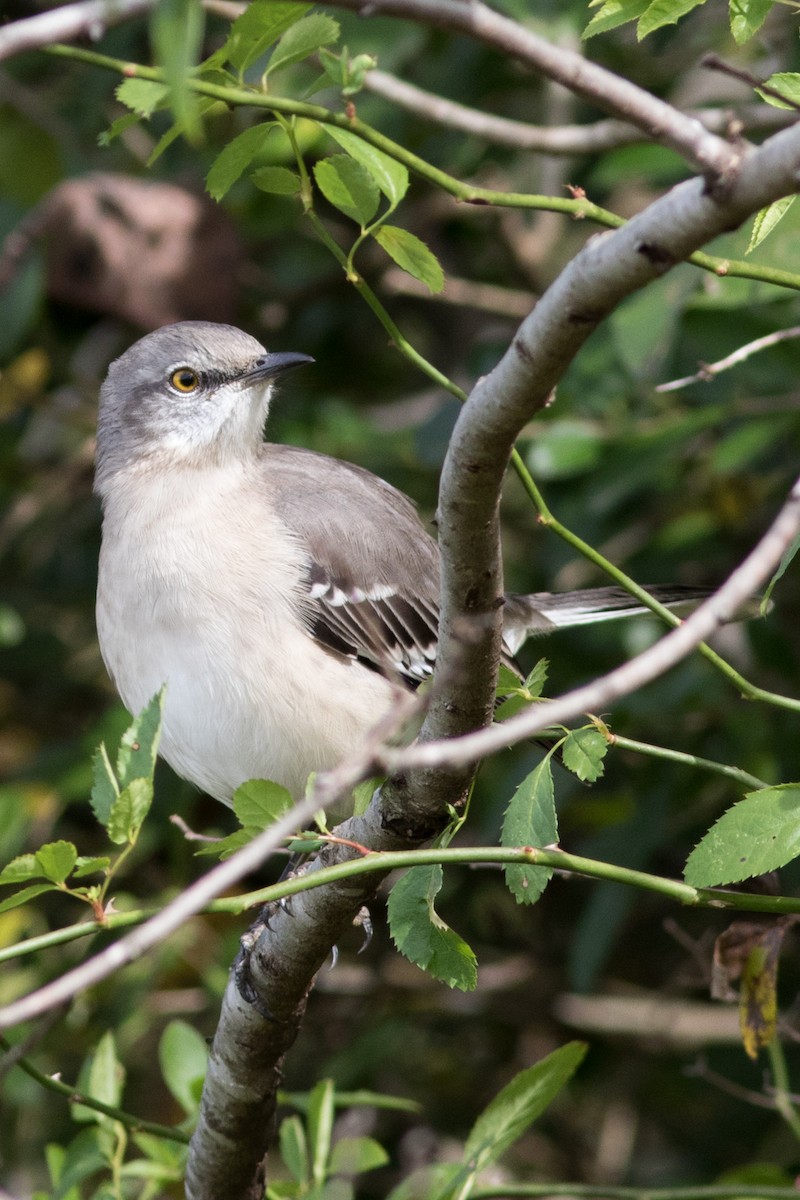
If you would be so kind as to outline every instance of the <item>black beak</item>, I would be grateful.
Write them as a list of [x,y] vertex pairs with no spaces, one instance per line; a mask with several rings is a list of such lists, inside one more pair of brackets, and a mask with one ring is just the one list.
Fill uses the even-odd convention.
[[312,357],[302,353],[294,352],[276,352],[267,353],[257,360],[252,367],[245,372],[241,378],[247,380],[268,379],[278,375],[291,368],[314,362]]

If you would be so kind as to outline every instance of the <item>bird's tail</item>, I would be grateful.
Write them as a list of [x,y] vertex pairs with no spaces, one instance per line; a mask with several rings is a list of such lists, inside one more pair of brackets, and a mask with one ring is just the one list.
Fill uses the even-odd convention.
[[[561,593],[536,593],[528,595],[508,595],[504,609],[504,640],[513,654],[529,636],[551,632],[556,629],[583,625],[647,613],[648,609],[621,587],[607,586]],[[657,586],[644,588],[652,597],[679,615],[689,612],[711,593],[711,589],[682,586]]]

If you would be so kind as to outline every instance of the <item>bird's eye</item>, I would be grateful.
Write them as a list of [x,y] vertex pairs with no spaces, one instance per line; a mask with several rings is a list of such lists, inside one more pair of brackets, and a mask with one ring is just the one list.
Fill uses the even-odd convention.
[[170,384],[177,391],[183,394],[188,394],[197,390],[200,384],[200,379],[198,373],[187,367],[182,367],[175,370],[170,377]]

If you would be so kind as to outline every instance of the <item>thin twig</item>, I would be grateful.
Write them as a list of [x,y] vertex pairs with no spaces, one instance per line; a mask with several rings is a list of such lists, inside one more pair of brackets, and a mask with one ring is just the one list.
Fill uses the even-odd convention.
[[737,365],[757,353],[782,342],[800,337],[800,325],[773,332],[751,341],[725,357],[711,364],[701,363],[698,371],[692,375],[657,385],[654,391],[664,393],[679,390],[686,386],[698,382],[708,382],[717,375]]
[[701,60],[701,66],[727,75],[745,83],[778,100],[788,108],[800,112],[800,104],[779,90],[766,83],[761,81],[749,71],[732,65],[726,62],[714,53],[708,53]]

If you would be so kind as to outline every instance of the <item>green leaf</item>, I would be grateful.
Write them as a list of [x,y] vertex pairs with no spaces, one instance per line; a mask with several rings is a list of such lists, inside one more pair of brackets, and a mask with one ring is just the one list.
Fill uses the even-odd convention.
[[0,902],[0,913],[4,913],[22,905],[44,892],[56,890],[55,885],[49,883],[33,884]]
[[[502,829],[501,844],[505,847],[544,847],[557,844],[558,832],[551,761],[554,750],[551,750],[542,761],[520,784],[506,810]],[[538,900],[552,875],[552,869],[523,864],[510,864],[505,869],[506,884],[519,903],[532,904]]]
[[689,856],[684,874],[687,883],[699,887],[712,887],[736,882],[777,869],[800,855],[800,784],[783,784],[749,793],[719,818]]
[[43,845],[35,853],[35,858],[41,874],[50,881],[57,884],[63,883],[71,873],[78,859],[77,849],[72,843],[65,841],[58,841]]
[[595,782],[604,772],[603,760],[609,748],[609,743],[600,731],[593,727],[588,726],[570,731],[562,747],[562,760],[565,767],[584,782]]
[[232,25],[224,50],[228,61],[239,71],[244,72],[274,44],[282,34],[308,11],[312,5],[301,3],[281,3],[270,0],[252,0]]
[[758,87],[756,90],[766,102],[775,107],[795,110],[800,103],[800,73],[792,72],[775,73],[765,81],[767,85],[776,90],[786,97],[786,103],[781,100],[762,91]]
[[155,766],[160,737],[163,705],[165,691],[163,687],[153,698],[122,735],[117,760],[117,779],[122,790],[134,779],[152,778]]
[[309,1167],[308,1148],[304,1126],[297,1115],[284,1119],[281,1123],[279,1131],[279,1143],[281,1156],[286,1167],[297,1183],[306,1186],[309,1178]]
[[315,164],[314,173],[317,184],[328,201],[363,228],[370,222],[375,215],[380,201],[380,191],[372,175],[358,161],[346,154],[336,154]]
[[324,1180],[330,1151],[335,1111],[334,1094],[334,1086],[332,1080],[326,1079],[317,1083],[310,1093],[307,1114],[307,1124],[312,1178],[317,1184]]
[[797,197],[793,194],[779,199],[759,211],[755,216],[752,230],[746,253],[750,254],[774,229],[790,209]]
[[130,78],[122,81],[115,90],[117,100],[138,115],[145,118],[150,118],[157,109],[163,106],[169,93],[166,85],[152,81],[134,78]]
[[93,857],[79,856],[77,860],[73,876],[75,878],[82,878],[93,873],[104,872],[107,870],[110,864],[110,858],[107,856],[97,856]]
[[233,833],[223,838],[217,839],[195,850],[195,856],[214,856],[223,859],[227,858],[256,837],[261,830],[247,827],[237,830]]
[[331,1154],[329,1168],[329,1174],[352,1177],[386,1165],[389,1161],[389,1157],[381,1144],[371,1137],[342,1137],[335,1145]]
[[16,857],[7,864],[0,873],[0,885],[15,885],[36,877],[41,873],[34,853],[28,853]]
[[639,20],[637,27],[637,40],[643,40],[647,35],[668,24],[676,24],[679,19],[695,8],[705,3],[707,0],[652,0]]
[[270,134],[275,127],[275,122],[260,122],[244,131],[227,144],[212,164],[206,179],[206,188],[214,200],[221,200],[233,184],[238,180],[245,170],[263,150]]
[[136,837],[150,807],[153,797],[153,787],[151,779],[133,779],[120,794],[114,804],[108,819],[107,828],[108,838],[115,844],[119,845],[132,842]]
[[542,1113],[570,1079],[586,1054],[587,1046],[581,1042],[572,1042],[561,1047],[533,1066],[519,1073],[488,1105],[476,1121],[466,1141],[464,1156],[473,1165],[476,1172],[496,1163],[504,1153]]
[[250,177],[253,183],[261,190],[271,194],[288,195],[298,195],[301,189],[302,183],[299,174],[287,168],[279,166],[267,166],[255,170]]
[[246,828],[261,831],[273,824],[293,807],[293,798],[286,788],[272,781],[266,780],[250,780],[237,787],[232,799],[232,807],[241,825]]
[[187,1021],[173,1020],[166,1027],[159,1042],[158,1053],[162,1075],[172,1095],[188,1115],[195,1114],[198,1108],[202,1086],[207,1067],[208,1049],[204,1038]]
[[525,688],[529,695],[536,698],[541,697],[548,676],[549,664],[548,658],[542,658],[537,661],[535,665],[528,675],[525,680]]
[[[123,1068],[117,1057],[113,1034],[109,1030],[101,1038],[94,1053],[84,1065],[79,1075],[78,1090],[83,1092],[88,1096],[110,1106],[118,1106],[121,1098],[125,1075]],[[76,1104],[71,1111],[75,1120],[108,1125],[113,1119],[92,1109]]]
[[302,60],[316,52],[322,47],[338,41],[340,34],[340,27],[337,21],[327,14],[317,12],[303,17],[291,25],[280,38],[270,58],[267,70],[267,75],[280,68]]
[[91,805],[96,817],[101,825],[107,826],[110,814],[119,794],[119,787],[104,744],[100,744],[92,759],[93,785],[90,797]]
[[516,672],[501,662],[498,673],[498,681],[496,691],[496,697],[500,699],[512,694],[518,692],[521,686],[521,682]]
[[400,227],[384,224],[374,232],[375,239],[399,267],[425,284],[432,293],[440,293],[444,287],[444,273],[438,260],[431,250],[415,235]]
[[731,32],[737,44],[743,44],[758,31],[774,4],[774,0],[729,0],[729,15]]
[[331,125],[326,127],[326,132],[349,154],[366,168],[393,208],[400,202],[407,192],[409,184],[408,170],[405,166],[351,132]]
[[582,37],[587,39],[600,33],[608,31],[640,17],[648,7],[650,0],[605,0],[600,9],[592,18],[584,30]]
[[204,12],[199,0],[159,0],[150,16],[150,36],[156,60],[163,69],[176,122],[181,125],[190,141],[197,142],[201,135],[200,113],[196,96],[188,86],[189,76],[198,63],[204,30]]
[[769,610],[769,602],[773,590],[787,569],[800,549],[800,534],[798,534],[784,553],[779,565],[770,581],[762,599],[760,607],[761,616]]
[[436,914],[434,901],[441,888],[443,877],[440,865],[414,867],[394,885],[389,897],[388,908],[389,924],[392,938],[399,951],[419,967],[449,986],[465,991],[473,990],[477,982],[477,963],[473,950]]

